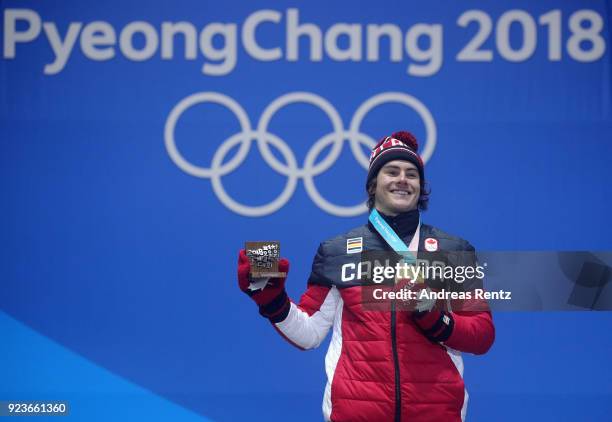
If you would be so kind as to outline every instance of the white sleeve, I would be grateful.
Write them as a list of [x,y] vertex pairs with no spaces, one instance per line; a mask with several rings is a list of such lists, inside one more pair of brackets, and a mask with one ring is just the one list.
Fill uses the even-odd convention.
[[318,347],[325,338],[334,321],[338,306],[341,306],[340,293],[336,287],[326,287],[313,285],[309,287],[307,291],[302,297],[299,305],[291,302],[289,313],[283,321],[273,324],[283,337],[300,349],[310,349]]

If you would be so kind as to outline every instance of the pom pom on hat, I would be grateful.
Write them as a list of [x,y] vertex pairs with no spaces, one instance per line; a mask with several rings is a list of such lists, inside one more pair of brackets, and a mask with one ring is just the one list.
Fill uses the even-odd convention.
[[418,150],[418,142],[412,133],[405,131],[397,131],[399,132],[394,132],[391,136],[391,137],[401,141],[405,144],[416,153]]

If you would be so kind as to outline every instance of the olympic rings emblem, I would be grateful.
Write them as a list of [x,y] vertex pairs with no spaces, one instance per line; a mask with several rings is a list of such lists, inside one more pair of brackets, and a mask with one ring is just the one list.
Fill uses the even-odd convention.
[[[201,92],[187,96],[174,106],[167,118],[164,131],[165,146],[170,157],[179,168],[195,177],[211,179],[213,190],[221,202],[229,209],[241,215],[255,217],[269,215],[284,206],[292,196],[297,186],[298,179],[303,179],[306,191],[315,204],[325,211],[335,216],[348,217],[359,215],[367,211],[366,205],[342,206],[334,204],[322,196],[315,186],[314,177],[328,170],[335,162],[341,153],[344,140],[348,140],[353,156],[366,171],[370,160],[359,145],[365,145],[369,150],[377,143],[372,137],[360,132],[361,123],[369,111],[384,103],[399,103],[413,109],[424,122],[426,131],[426,141],[421,155],[425,163],[431,156],[435,148],[437,132],[435,122],[430,112],[424,104],[414,97],[401,92],[386,92],[375,95],[363,102],[355,112],[349,126],[348,132],[344,130],[342,120],[334,106],[321,96],[308,92],[291,92],[278,97],[268,105],[262,114],[256,129],[252,130],[248,114],[235,100],[228,96],[217,92]],[[215,103],[224,106],[234,113],[241,127],[241,131],[227,138],[214,153],[210,168],[197,166],[188,161],[177,148],[174,134],[176,125],[183,112],[199,103]],[[253,140],[255,140],[262,156],[267,164],[278,173],[288,178],[286,184],[280,195],[267,204],[259,206],[251,206],[240,203],[228,195],[221,182],[222,177],[235,170],[246,159]],[[303,166],[299,168],[295,155],[287,144],[277,136],[267,131],[268,126],[274,114],[287,105],[300,102],[314,105],[324,111],[332,123],[333,131],[317,140],[312,146],[306,155]],[[239,145],[238,151],[232,159],[224,163],[225,156],[235,145]],[[331,150],[321,162],[315,164],[320,153],[331,143]],[[277,148],[286,162],[279,161],[270,150],[270,144]]]

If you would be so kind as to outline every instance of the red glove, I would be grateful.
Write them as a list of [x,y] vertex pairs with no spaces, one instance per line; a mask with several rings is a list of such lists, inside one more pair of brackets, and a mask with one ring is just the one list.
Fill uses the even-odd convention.
[[[250,277],[250,263],[248,258],[244,249],[239,252],[238,269],[238,283],[241,290],[254,300],[259,307],[260,314],[274,322],[278,322],[282,321],[287,317],[290,307],[290,302],[285,290],[285,286],[286,277],[268,279],[265,285],[262,284],[265,279],[254,279]],[[289,261],[282,257],[279,261],[279,272],[289,273]]]
[[429,295],[437,291],[430,288],[423,284],[419,284],[413,289],[417,294],[419,298],[416,302],[412,316],[413,321],[425,336],[431,341],[435,343],[440,343],[448,340],[454,328],[454,319],[452,313],[445,311],[444,307],[437,304],[437,300]]
[[425,336],[431,341],[435,343],[439,343],[447,341],[450,337],[453,331],[455,322],[452,313],[443,310],[439,310],[434,308],[429,311],[415,311],[412,315],[413,320]]

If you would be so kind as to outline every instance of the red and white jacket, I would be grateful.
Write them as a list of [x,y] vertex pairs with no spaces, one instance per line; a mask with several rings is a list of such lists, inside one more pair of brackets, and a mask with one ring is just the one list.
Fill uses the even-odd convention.
[[[453,321],[451,334],[443,343],[431,341],[413,317],[413,313],[396,309],[374,311],[363,308],[363,285],[358,282],[342,282],[339,266],[349,250],[389,250],[388,246],[369,223],[322,243],[317,251],[307,289],[298,303],[292,302],[281,318],[271,319],[278,332],[293,345],[304,350],[318,347],[332,328],[332,337],[325,360],[327,379],[323,400],[323,413],[326,421],[342,422],[413,421],[461,421],[465,419],[468,397],[463,380],[463,364],[461,352],[483,354],[492,346],[495,334],[491,313],[486,310],[449,312]],[[425,251],[425,240],[441,250],[474,251],[467,241],[449,235],[429,225],[419,225],[411,243],[411,250]]]

